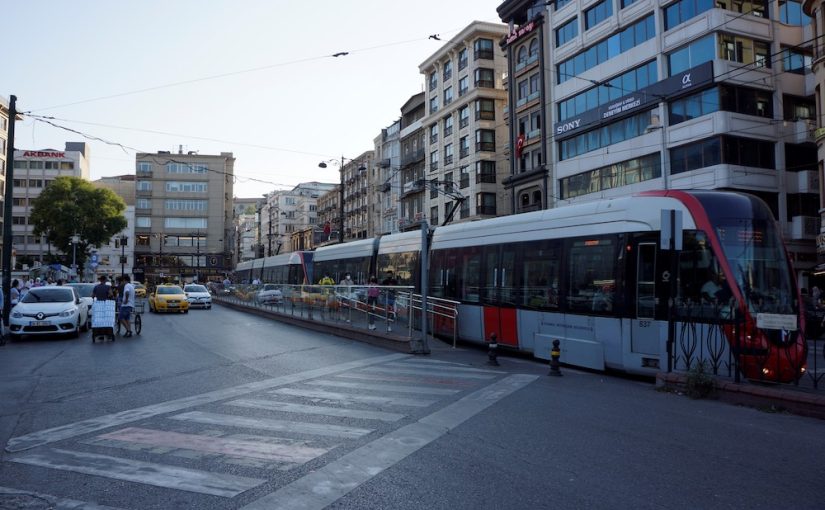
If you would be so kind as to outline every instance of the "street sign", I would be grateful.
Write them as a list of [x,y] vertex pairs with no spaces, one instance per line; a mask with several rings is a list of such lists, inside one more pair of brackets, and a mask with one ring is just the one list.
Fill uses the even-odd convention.
[[90,259],[91,263],[97,265],[98,261],[99,261],[97,253],[93,253],[92,255],[91,253]]
[[97,268],[99,264],[95,261],[91,261],[89,265],[93,270]]

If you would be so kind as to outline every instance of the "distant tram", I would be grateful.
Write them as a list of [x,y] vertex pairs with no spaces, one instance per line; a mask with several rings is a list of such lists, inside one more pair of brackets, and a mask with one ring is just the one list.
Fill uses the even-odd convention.
[[[733,352],[738,352],[741,369],[747,377],[783,381],[796,380],[805,369],[806,351],[804,315],[792,268],[776,224],[767,206],[758,198],[740,193],[712,191],[651,191],[639,195],[434,228],[429,241],[429,295],[459,301],[458,333],[461,340],[483,344],[494,332],[500,344],[547,359],[553,338],[562,341],[565,363],[601,370],[611,368],[639,374],[655,374],[667,363],[667,330],[672,277],[676,279],[673,313],[677,323],[720,324]],[[315,253],[299,252],[298,259],[312,258],[313,264],[301,262],[307,282],[329,274],[337,283],[348,271],[359,284],[392,270],[401,284],[420,286],[421,232],[409,232],[319,248]],[[683,222],[682,248],[673,266],[670,251],[660,249],[662,210],[681,211]],[[272,257],[238,265],[239,278],[255,274],[266,283],[289,283],[274,268],[284,260]],[[436,333],[452,334],[453,324],[436,319]]]

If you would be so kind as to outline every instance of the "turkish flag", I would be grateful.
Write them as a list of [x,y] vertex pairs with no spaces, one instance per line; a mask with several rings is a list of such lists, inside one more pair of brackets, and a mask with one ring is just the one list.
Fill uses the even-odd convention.
[[517,158],[521,158],[522,152],[524,146],[525,140],[525,136],[522,132],[522,134],[519,134],[516,145],[516,154]]
[[325,235],[329,236],[331,233],[331,226],[329,221],[326,221],[324,227],[323,231]]

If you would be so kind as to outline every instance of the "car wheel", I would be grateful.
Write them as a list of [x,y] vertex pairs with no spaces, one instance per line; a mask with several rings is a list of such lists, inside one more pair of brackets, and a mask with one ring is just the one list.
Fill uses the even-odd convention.
[[188,310],[183,310],[184,315],[185,314],[188,314],[189,310],[187,309]]

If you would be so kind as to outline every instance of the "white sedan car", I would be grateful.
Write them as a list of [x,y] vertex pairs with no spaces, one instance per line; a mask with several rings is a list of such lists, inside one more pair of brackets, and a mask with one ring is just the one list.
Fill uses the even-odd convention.
[[12,308],[10,316],[8,332],[11,338],[17,338],[23,335],[41,335],[59,333],[64,333],[76,338],[80,332],[87,330],[88,318],[88,308],[82,301],[74,288],[67,286],[48,286],[33,288],[27,292],[17,305]]
[[207,309],[211,309],[212,302],[211,295],[205,286],[197,284],[189,284],[184,286],[184,292],[191,307],[197,307],[199,306]]

